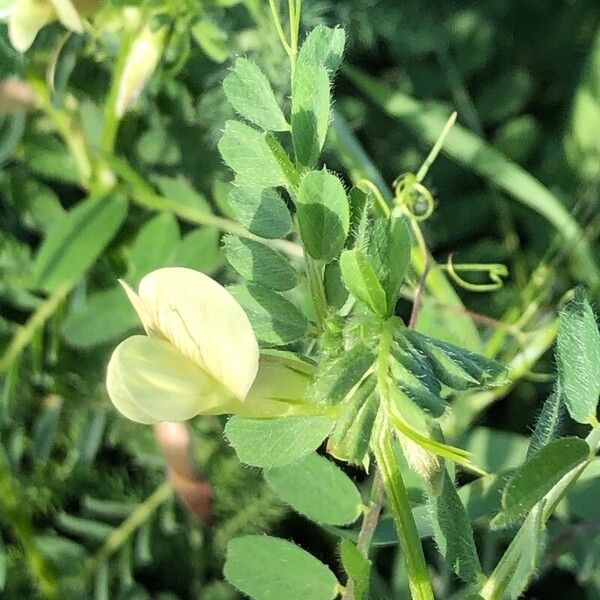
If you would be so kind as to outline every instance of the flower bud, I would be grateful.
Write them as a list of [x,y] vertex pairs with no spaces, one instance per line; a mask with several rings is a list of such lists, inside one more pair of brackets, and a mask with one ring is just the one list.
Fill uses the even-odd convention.
[[162,54],[166,36],[166,27],[154,31],[146,24],[137,35],[132,44],[122,72],[115,104],[115,113],[120,119],[138,99],[151,76],[155,70]]

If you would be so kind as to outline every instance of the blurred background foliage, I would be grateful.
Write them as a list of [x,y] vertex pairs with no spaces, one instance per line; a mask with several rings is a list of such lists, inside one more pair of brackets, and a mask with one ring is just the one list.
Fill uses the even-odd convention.
[[[213,417],[194,421],[194,461],[216,490],[212,524],[205,528],[176,501],[165,484],[164,459],[150,428],[133,425],[111,410],[104,388],[104,370],[110,349],[138,324],[115,279],[122,277],[132,284],[157,267],[174,264],[194,267],[227,282],[236,279],[220,252],[220,234],[227,228],[229,175],[215,147],[225,122],[232,114],[220,85],[235,56],[251,55],[267,73],[282,101],[287,102],[288,76],[285,59],[264,2],[257,0],[148,0],[145,6],[169,29],[161,59],[142,95],[122,120],[113,153],[103,154],[103,122],[112,73],[127,30],[125,0],[106,2],[83,35],[68,33],[56,23],[43,29],[25,56],[11,49],[5,25],[0,27],[0,281],[0,441],[0,595],[4,598],[48,597],[58,588],[62,598],[136,598],[224,600],[237,597],[220,575],[227,539],[243,532],[268,531],[293,539],[323,559],[332,555],[333,540],[300,517],[287,514],[256,472],[241,466],[222,438],[222,421]],[[600,258],[598,204],[600,185],[600,8],[596,0],[569,0],[558,3],[512,0],[421,2],[414,0],[306,0],[302,21],[307,29],[321,22],[346,28],[348,43],[345,64],[359,67],[393,91],[414,98],[428,115],[455,108],[459,123],[541,181],[578,221],[584,235],[570,243],[542,216],[454,157],[441,156],[425,181],[436,197],[436,211],[424,226],[428,243],[440,263],[454,252],[458,261],[506,263],[511,273],[503,288],[487,295],[458,290],[490,353],[525,364],[514,388],[458,399],[453,436],[473,451],[482,466],[498,472],[522,461],[532,423],[552,384],[553,318],[562,296],[575,282],[586,281],[597,296],[598,274],[571,259],[579,244],[589,243],[596,266]],[[376,94],[362,91],[342,71],[335,88],[337,118],[326,149],[326,164],[349,177],[353,167],[346,150],[360,144],[388,187],[399,174],[418,169],[431,143],[411,118],[393,118],[378,106]],[[526,598],[600,597],[600,521],[598,471],[589,470],[551,526],[547,558]],[[378,573],[373,598],[408,598],[401,563],[392,547],[377,554]],[[116,201],[92,221],[84,200],[98,178],[117,176]],[[476,530],[485,569],[493,567],[506,543],[506,534],[487,531],[484,525]],[[425,300],[422,326],[451,334],[453,313]],[[426,547],[441,598],[451,597],[453,582],[429,541]],[[38,251],[46,234],[62,227],[61,247],[41,259]],[[66,263],[73,273],[68,287],[53,285],[52,278]],[[92,164],[93,177],[86,180],[75,144],[83,139],[83,158]],[[6,82],[29,82],[17,100]],[[79,222],[71,218],[74,207],[81,211]]]

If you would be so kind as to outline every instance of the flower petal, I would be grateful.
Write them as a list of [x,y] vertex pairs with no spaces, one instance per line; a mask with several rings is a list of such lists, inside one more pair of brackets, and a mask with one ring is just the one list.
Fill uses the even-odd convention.
[[83,33],[83,24],[78,12],[70,0],[49,0],[54,7],[59,19],[65,28],[78,33]]
[[259,352],[257,340],[245,312],[229,292],[209,277],[199,272],[185,268],[163,268],[149,274],[140,281],[139,298],[147,316],[141,318],[148,330],[170,341],[177,349],[211,375],[239,399],[244,399],[256,376],[259,358]]
[[107,386],[117,382],[117,389],[109,389],[109,393],[117,409],[124,406],[123,400],[125,396],[119,388],[119,383],[137,408],[155,422],[160,421],[181,421],[189,419],[199,414],[221,414],[233,412],[239,403],[231,395],[222,385],[166,341],[145,336],[132,336],[120,344],[115,350],[111,358],[113,381],[107,381]]
[[9,25],[9,34],[10,40],[14,48],[20,52],[24,52],[29,49],[38,33],[43,27],[56,19],[56,12],[53,7],[49,2],[36,0],[19,0],[10,18]]
[[107,368],[106,385],[109,396],[112,402],[119,412],[129,419],[135,422],[145,424],[152,424],[157,422],[139,408],[133,401],[122,380],[120,372],[120,366],[117,353],[115,351],[112,355]]

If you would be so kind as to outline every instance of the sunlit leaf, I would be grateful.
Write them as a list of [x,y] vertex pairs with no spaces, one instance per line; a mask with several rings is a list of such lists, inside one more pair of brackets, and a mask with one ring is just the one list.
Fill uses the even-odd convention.
[[281,539],[265,536],[246,536],[231,540],[228,546],[224,573],[227,581],[254,600],[323,600],[333,600],[338,594],[338,583],[336,577],[326,566],[311,555],[292,543]]

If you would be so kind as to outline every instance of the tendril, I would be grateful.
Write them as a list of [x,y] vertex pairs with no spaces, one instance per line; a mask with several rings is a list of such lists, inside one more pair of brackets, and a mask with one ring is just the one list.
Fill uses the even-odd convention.
[[[453,255],[450,253],[446,265],[441,267],[446,269],[448,273],[455,283],[465,289],[470,291],[479,292],[495,291],[503,287],[504,283],[502,278],[508,276],[508,270],[505,265],[493,263],[491,264],[473,263],[456,265],[453,262]],[[470,272],[480,272],[487,273],[491,283],[476,284],[467,281],[460,276],[457,271]]]
[[[418,179],[413,173],[405,173],[396,179],[393,183],[396,203],[404,209],[412,219],[419,222],[428,219],[433,213],[435,202],[432,194]],[[421,205],[423,201],[426,203],[424,209]]]
[[356,187],[357,187],[367,194],[371,193],[375,198],[383,214],[387,217],[390,213],[390,209],[381,192],[377,186],[374,183],[367,179],[363,178],[356,183]]

